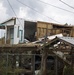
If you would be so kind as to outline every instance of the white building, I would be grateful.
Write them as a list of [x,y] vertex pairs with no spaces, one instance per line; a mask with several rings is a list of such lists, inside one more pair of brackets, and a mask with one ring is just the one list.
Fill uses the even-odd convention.
[[[5,43],[7,43],[8,40],[10,41],[10,44],[18,44],[18,43],[24,43],[24,39],[28,39],[29,41],[33,41],[35,39],[35,32],[36,32],[36,22],[32,22],[32,21],[26,21],[27,20],[21,19],[21,18],[16,18],[16,17],[14,17],[0,24],[3,25],[3,28],[5,28]],[[2,26],[1,27],[2,27]]]

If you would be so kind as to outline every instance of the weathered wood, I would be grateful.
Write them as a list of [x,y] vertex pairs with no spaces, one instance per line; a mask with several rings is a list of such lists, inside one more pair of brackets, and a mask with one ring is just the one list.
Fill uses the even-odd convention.
[[[32,63],[31,67],[32,75],[35,75],[35,55],[32,55],[31,62]],[[32,50],[32,54],[35,54],[34,50],[33,52]]]
[[[73,29],[73,26],[68,26],[57,24],[50,23],[42,22],[37,22],[37,38],[39,38],[45,36],[46,32],[46,29],[48,29],[48,35],[53,35],[62,33],[64,36],[68,36],[66,35],[69,34],[71,36],[74,34],[70,34],[71,29],[73,33],[72,27]],[[47,26],[48,24],[48,28]],[[69,33],[67,33],[68,31]]]
[[3,45],[1,46],[0,44],[0,53],[22,53],[26,51],[36,51],[38,47],[35,45],[30,45],[32,46],[28,45],[30,46],[26,45],[28,46],[22,45]]
[[44,49],[44,51],[42,51],[42,55],[41,66],[41,75],[47,75],[47,73],[46,70],[47,72],[46,67],[46,63],[47,59],[46,61],[47,57],[47,53]]
[[71,66],[71,62],[69,61],[68,61],[62,57],[57,54],[55,54],[57,53],[53,51],[54,54],[59,58],[64,61],[64,63]]
[[55,75],[58,75],[58,59],[56,55],[55,58]]

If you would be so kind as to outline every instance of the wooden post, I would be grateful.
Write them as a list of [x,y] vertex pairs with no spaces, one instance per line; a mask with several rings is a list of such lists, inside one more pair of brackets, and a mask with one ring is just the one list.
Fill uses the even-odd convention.
[[35,75],[35,57],[34,52],[32,52],[33,56],[32,54],[31,64],[32,63],[31,67],[32,75]]
[[6,75],[8,75],[8,55],[7,53],[6,64]]
[[16,57],[13,53],[12,60],[12,68],[14,71],[14,69],[16,65]]
[[42,56],[41,67],[41,75],[47,75],[46,72],[46,63],[47,59],[46,61],[47,57],[47,52],[45,51],[42,52]]
[[56,55],[55,57],[55,75],[58,75],[58,65],[57,60],[58,60]]
[[47,75],[46,68],[46,63],[47,59],[46,61],[47,57],[47,50],[46,52],[45,47],[47,39],[48,27],[48,26],[47,24],[46,31],[44,43],[44,47],[42,51],[42,55],[41,66],[41,75]]
[[72,46],[71,53],[71,66],[72,72],[73,74],[74,62],[74,51],[73,50],[74,48]]

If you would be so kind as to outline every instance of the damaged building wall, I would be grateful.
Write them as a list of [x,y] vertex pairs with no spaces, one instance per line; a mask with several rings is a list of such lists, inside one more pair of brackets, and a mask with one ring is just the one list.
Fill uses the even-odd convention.
[[74,38],[74,25],[71,31],[71,34],[70,34],[72,38],[73,36]]
[[24,29],[24,38],[25,38],[30,41],[35,41],[36,39],[35,34],[37,29],[37,25],[36,22],[29,21],[25,21],[25,22],[24,26],[25,24]]
[[72,31],[73,26],[64,25],[52,24],[54,29],[56,29],[56,33],[58,34],[61,33],[65,36],[73,36],[70,34],[74,31]]
[[[48,36],[53,35],[60,34],[61,33],[66,36],[71,36],[71,32],[71,31],[73,27],[72,26],[68,26],[64,25],[51,23],[43,22],[38,21],[37,24],[37,38],[38,38],[42,37],[46,35],[46,28],[47,30],[47,34]],[[72,32],[73,33],[73,30]],[[73,34],[72,34],[72,35],[73,35]]]
[[[73,33],[74,27],[73,28],[70,26],[63,25],[51,23],[38,21],[37,22],[29,21],[24,20],[24,19],[14,17],[10,19],[2,23],[0,23],[6,25],[5,30],[6,31],[5,34],[5,38],[7,41],[9,41],[11,35],[12,35],[10,32],[11,29],[9,28],[13,26],[14,30],[13,29],[14,33],[13,31],[13,37],[11,39],[13,38],[12,42],[13,41],[13,43],[11,43],[12,45],[13,44],[24,43],[25,38],[26,39],[32,42],[33,41],[34,41],[38,38],[45,36],[46,36],[46,31],[48,36],[59,34],[62,33],[66,34],[65,33],[69,34],[67,36],[70,34],[70,36],[74,37],[74,31]],[[66,28],[70,28],[71,29],[66,29]],[[64,31],[63,29],[64,27]],[[7,40],[6,38],[7,36]],[[10,42],[7,43],[9,43],[10,44],[10,43]]]
[[[39,38],[45,36],[46,32],[46,28],[52,29],[53,27],[50,23],[42,22],[38,21],[37,24],[37,38]],[[51,33],[50,29],[48,32]]]

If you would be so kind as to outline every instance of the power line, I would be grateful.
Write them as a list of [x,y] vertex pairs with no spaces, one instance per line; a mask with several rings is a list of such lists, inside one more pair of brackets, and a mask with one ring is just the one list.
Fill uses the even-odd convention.
[[61,2],[71,8],[74,9],[74,7],[61,0],[58,0]]
[[18,0],[17,0],[18,2],[27,7],[41,15],[42,15],[56,22],[61,23],[57,21],[52,18],[48,17],[47,15],[43,14],[42,13],[38,11],[26,4]]
[[63,10],[74,14],[74,12],[71,11],[60,7],[47,3],[41,0],[36,0],[47,5],[57,8],[61,10]]
[[[17,17],[17,16],[11,4],[10,4],[9,0],[7,0],[7,1],[13,12],[16,17]],[[23,29],[23,27],[19,19],[18,20],[19,23],[22,27]]]
[[9,1],[10,0],[7,0],[8,3],[12,10],[15,15],[16,16],[17,16],[14,10]]

